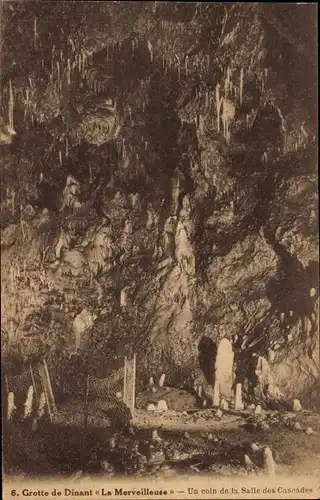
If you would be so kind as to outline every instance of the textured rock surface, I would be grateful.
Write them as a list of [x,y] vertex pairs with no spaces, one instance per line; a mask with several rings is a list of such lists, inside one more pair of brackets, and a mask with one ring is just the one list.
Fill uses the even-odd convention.
[[[22,28],[33,25],[35,13],[24,4],[4,5],[3,100],[7,114],[11,82],[14,89],[14,126],[18,135],[1,146],[1,195],[3,326],[8,335],[6,357],[19,354],[21,336],[29,331],[35,314],[35,332],[45,343],[53,367],[74,348],[72,326],[83,309],[90,310],[93,326],[86,331],[94,336],[96,354],[116,369],[117,360],[138,350],[138,381],[146,382],[146,373],[158,378],[165,372],[167,384],[193,386],[195,380],[212,399],[217,351],[222,339],[230,340],[235,363],[232,383],[242,383],[244,396],[254,398],[299,397],[305,408],[314,405],[319,395],[318,261],[315,93],[315,34],[312,5],[292,5],[290,12],[280,6],[253,4],[185,4],[180,11],[166,4],[101,2],[95,5],[69,2],[43,11],[34,43],[32,30]],[[301,29],[301,18],[309,18],[310,31]],[[70,188],[70,176],[77,180]],[[19,25],[24,35],[16,35]]]

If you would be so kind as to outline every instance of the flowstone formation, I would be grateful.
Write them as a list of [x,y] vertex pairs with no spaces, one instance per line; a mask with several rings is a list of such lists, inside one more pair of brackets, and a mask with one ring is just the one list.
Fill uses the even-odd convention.
[[[316,404],[319,384],[317,181],[316,156],[316,74],[314,10],[308,5],[274,6],[255,3],[76,2],[5,2],[2,6],[1,238],[2,325],[5,360],[13,374],[18,372],[26,357],[23,338],[37,338],[51,368],[63,370],[74,351],[85,358],[89,348],[113,371],[121,357],[137,353],[138,384],[165,373],[167,385],[201,386],[211,402],[217,381],[225,398],[241,383],[246,397],[253,402],[299,398],[307,408]],[[56,376],[57,391],[62,389]]]

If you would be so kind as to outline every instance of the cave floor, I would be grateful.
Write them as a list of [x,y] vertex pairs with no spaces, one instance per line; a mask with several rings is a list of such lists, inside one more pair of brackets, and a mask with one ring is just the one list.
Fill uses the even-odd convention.
[[[320,476],[320,414],[304,411],[298,413],[270,411],[266,413],[263,419],[249,416],[224,415],[218,422],[209,417],[211,412],[202,410],[182,418],[189,418],[190,422],[179,423],[180,415],[171,414],[154,419],[154,425],[146,425],[143,415],[147,413],[140,411],[133,424],[140,419],[139,428],[135,425],[129,434],[111,427],[103,429],[94,426],[84,429],[76,426],[71,427],[61,423],[56,425],[44,424],[33,433],[27,425],[15,426],[10,445],[4,447],[5,474],[23,477],[53,476],[57,475],[72,476],[79,474],[85,477],[108,475],[101,467],[102,462],[110,462],[114,475],[165,476],[200,474],[213,474],[219,476],[259,475],[264,473],[262,458],[262,451],[266,446],[271,448],[276,465],[276,474],[280,476],[295,475]],[[157,428],[159,439],[153,441],[151,428]],[[261,428],[261,421],[269,424],[267,429]],[[111,437],[115,439],[115,447],[110,447]],[[249,457],[251,463],[245,463],[245,454]],[[255,444],[258,451],[253,451],[251,444]],[[294,427],[295,423],[301,424],[299,430]],[[305,433],[308,428],[314,431],[310,434]],[[135,446],[138,453],[132,452]],[[162,424],[167,418],[167,425]]]

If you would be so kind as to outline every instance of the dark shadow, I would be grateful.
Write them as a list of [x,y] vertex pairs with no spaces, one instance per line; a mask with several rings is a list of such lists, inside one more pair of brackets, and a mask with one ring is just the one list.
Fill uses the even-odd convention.
[[199,356],[199,365],[208,383],[213,385],[214,381],[215,367],[216,358],[217,354],[217,348],[216,343],[212,341],[209,337],[203,336],[200,341],[198,346]]

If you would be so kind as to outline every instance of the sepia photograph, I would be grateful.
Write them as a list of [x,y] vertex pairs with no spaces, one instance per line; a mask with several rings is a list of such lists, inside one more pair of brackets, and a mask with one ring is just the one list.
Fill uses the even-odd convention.
[[0,0],[0,147],[2,448],[4,499],[18,497],[139,499],[320,498],[320,392],[319,281],[317,3],[116,1]]

